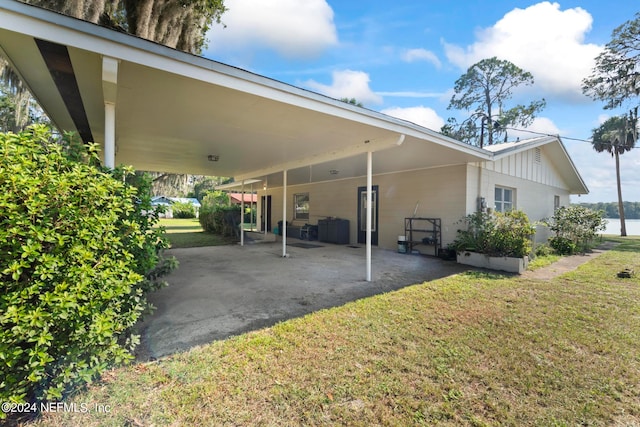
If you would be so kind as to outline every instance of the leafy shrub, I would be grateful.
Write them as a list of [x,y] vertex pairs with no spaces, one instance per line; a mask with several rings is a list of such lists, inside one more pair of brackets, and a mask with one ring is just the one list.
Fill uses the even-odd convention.
[[458,234],[451,246],[457,251],[468,250],[486,254],[490,256],[524,257],[531,252],[531,238],[535,231],[528,218],[524,212],[512,210],[505,213],[497,212],[493,213],[479,212],[469,215],[462,220],[467,224],[466,230],[458,230]]
[[557,254],[562,255],[570,255],[576,253],[577,247],[576,243],[565,237],[559,236],[554,236],[549,239],[549,245]]
[[199,221],[204,230],[224,236],[236,236],[239,230],[238,227],[240,223],[241,207],[237,205],[233,205],[229,206],[229,197],[226,193],[219,191],[214,191],[207,194],[202,201],[199,217]]
[[[95,144],[84,151],[66,135],[66,146],[50,143],[51,133],[44,127],[34,127],[19,134],[0,134],[0,322],[0,401],[25,402],[59,399],[72,387],[92,379],[112,364],[118,364],[132,359],[130,352],[138,341],[130,330],[147,307],[145,293],[162,285],[158,278],[175,266],[174,260],[161,260],[160,251],[168,245],[160,230],[153,228],[158,217],[143,213],[151,210],[149,177],[133,175],[130,170],[103,171],[96,165],[99,161]],[[139,188],[127,183],[125,179],[138,182]]]
[[590,245],[597,236],[598,232],[604,231],[606,227],[606,221],[603,219],[604,211],[594,211],[585,207],[577,205],[572,205],[568,207],[562,207],[556,210],[552,218],[545,220],[544,223],[555,233],[554,237],[550,239],[550,244],[559,254],[572,254],[579,251],[584,252],[589,249]]
[[489,249],[489,237],[493,232],[495,225],[492,215],[485,212],[479,211],[465,217],[462,221],[466,226],[466,229],[461,229],[457,230],[457,237],[450,246],[458,252],[467,250],[480,253],[486,253]]
[[549,244],[541,244],[535,247],[535,256],[541,257],[543,256],[547,256],[553,254],[554,250]]
[[172,212],[174,218],[196,218],[196,213],[195,208],[193,204],[189,202],[174,202],[171,206]]

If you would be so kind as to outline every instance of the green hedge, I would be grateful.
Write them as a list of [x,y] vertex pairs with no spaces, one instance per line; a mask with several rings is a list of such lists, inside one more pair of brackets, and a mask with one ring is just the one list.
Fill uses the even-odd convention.
[[239,235],[240,215],[241,207],[238,205],[229,205],[229,195],[221,191],[211,191],[202,199],[199,215],[199,221],[204,230],[216,234],[228,237],[236,237]]
[[[131,335],[131,329],[147,307],[145,294],[163,284],[157,279],[175,267],[174,260],[162,260],[160,253],[167,244],[161,232],[153,227],[157,220],[150,203],[150,180],[144,176],[136,176],[127,170],[106,171],[98,167],[97,149],[93,145],[86,151],[66,136],[66,147],[52,142],[50,133],[45,127],[35,127],[18,134],[0,134],[0,300],[0,401],[31,402],[60,399],[67,390],[93,378],[112,364],[118,364],[132,359],[131,351],[137,342],[137,337]],[[125,178],[139,186],[141,190],[125,182]]]

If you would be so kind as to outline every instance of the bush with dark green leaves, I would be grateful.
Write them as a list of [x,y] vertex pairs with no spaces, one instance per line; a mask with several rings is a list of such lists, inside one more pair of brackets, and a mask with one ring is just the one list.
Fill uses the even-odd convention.
[[467,229],[460,229],[451,247],[457,251],[463,251],[468,250],[492,256],[511,257],[521,258],[528,255],[532,249],[532,243],[531,239],[535,231],[526,214],[522,211],[512,210],[504,213],[498,212],[491,213],[485,212],[477,212],[469,215],[463,219]]
[[33,127],[19,134],[0,134],[0,402],[33,402],[59,399],[72,388],[94,378],[111,365],[126,362],[133,358],[130,352],[138,341],[131,328],[148,307],[145,294],[163,284],[159,278],[175,267],[175,260],[162,260],[161,252],[167,245],[161,230],[153,227],[157,220],[150,203],[150,179],[123,168],[111,171],[100,168],[96,145],[85,149],[66,135],[64,144],[51,142],[51,133],[44,127]]

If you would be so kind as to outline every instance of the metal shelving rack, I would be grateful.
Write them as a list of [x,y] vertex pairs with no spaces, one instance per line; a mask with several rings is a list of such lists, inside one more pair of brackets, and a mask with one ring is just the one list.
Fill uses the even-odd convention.
[[405,234],[408,240],[408,249],[407,253],[412,253],[415,246],[421,245],[432,246],[434,251],[433,255],[438,256],[440,248],[442,250],[442,233],[441,218],[435,218],[407,217],[405,220]]

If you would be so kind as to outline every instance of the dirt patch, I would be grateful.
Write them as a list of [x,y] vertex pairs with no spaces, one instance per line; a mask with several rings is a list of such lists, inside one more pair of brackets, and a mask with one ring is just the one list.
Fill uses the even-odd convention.
[[620,243],[607,241],[603,243],[588,253],[569,256],[561,258],[560,260],[548,266],[532,271],[525,271],[520,277],[541,280],[549,280],[563,274],[574,270],[579,266],[595,258],[618,245]]

